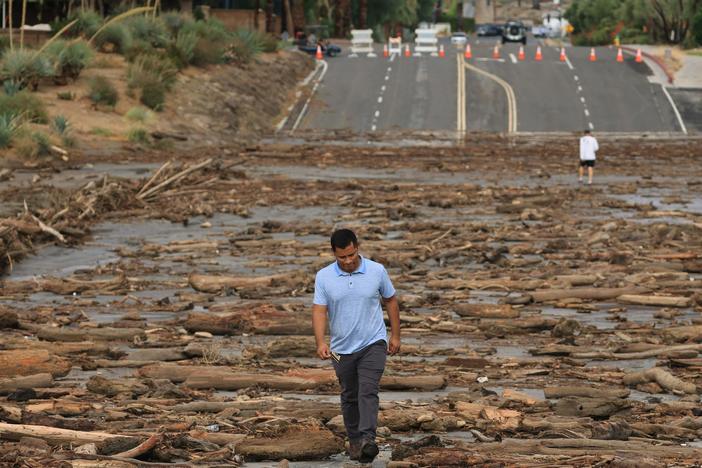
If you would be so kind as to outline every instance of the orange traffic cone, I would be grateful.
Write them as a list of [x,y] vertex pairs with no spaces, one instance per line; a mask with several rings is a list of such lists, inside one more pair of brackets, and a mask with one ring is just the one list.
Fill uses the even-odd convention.
[[385,58],[389,57],[389,53],[387,44],[385,44],[383,50],[383,55]]
[[619,62],[624,62],[624,58],[623,56],[622,49],[620,48],[618,48],[617,56],[616,57],[616,61]]
[[537,50],[535,56],[535,60],[537,61],[541,61],[543,57],[542,58],[542,53],[540,45],[539,47],[538,45]]
[[525,54],[523,46],[520,46],[520,48],[518,54],[518,59],[520,60],[524,60],[525,58]]
[[320,45],[318,45],[317,48],[315,56],[317,60],[322,60],[323,58],[322,50]]
[[494,47],[493,54],[493,58],[495,59],[499,59],[500,57],[499,45],[498,47],[497,43]]
[[589,59],[591,62],[595,62],[597,60],[595,50],[594,48],[591,48],[590,55],[589,54]]
[[472,53],[470,44],[467,44],[466,46],[465,55],[464,55],[466,59],[471,59],[472,57]]
[[445,53],[444,46],[442,45],[440,45],[439,50],[439,56],[440,58],[444,58],[445,57]]
[[639,49],[637,49],[637,52],[635,60],[636,63],[641,63],[643,60],[642,55],[642,51],[639,47]]
[[565,49],[563,48],[561,48],[560,56],[560,60],[561,62],[565,62],[567,57],[566,56]]
[[406,45],[405,52],[405,57],[410,57],[411,55],[410,49],[409,45]]

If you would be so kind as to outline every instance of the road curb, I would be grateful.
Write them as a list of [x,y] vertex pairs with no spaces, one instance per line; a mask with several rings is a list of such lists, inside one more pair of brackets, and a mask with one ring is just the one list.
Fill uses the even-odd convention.
[[[642,50],[642,55],[648,59],[654,62],[664,73],[667,76],[669,84],[674,84],[674,77],[673,73],[669,70],[665,64],[660,58]],[[625,46],[620,47],[626,51],[635,54],[637,53],[637,49]]]

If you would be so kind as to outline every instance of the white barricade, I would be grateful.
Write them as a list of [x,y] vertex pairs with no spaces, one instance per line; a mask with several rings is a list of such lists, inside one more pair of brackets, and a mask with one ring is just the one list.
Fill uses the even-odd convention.
[[388,50],[389,54],[396,54],[401,55],[402,51],[402,42],[401,37],[390,37],[388,41],[389,45]]
[[436,30],[432,29],[416,29],[415,32],[416,36],[415,43],[415,56],[419,53],[427,52],[433,55],[437,55],[438,49],[438,41],[436,35]]
[[357,57],[359,53],[366,53],[368,57],[376,57],[373,48],[372,30],[370,28],[365,30],[352,30],[351,49],[350,47],[351,52],[350,57]]

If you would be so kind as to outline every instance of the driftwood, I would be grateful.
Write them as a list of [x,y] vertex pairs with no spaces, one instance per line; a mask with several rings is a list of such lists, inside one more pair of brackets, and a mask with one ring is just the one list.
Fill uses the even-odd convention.
[[692,306],[692,298],[675,296],[651,296],[626,294],[617,297],[617,300],[622,302],[640,305],[652,306],[675,307],[684,308]]
[[53,355],[48,350],[35,350],[26,349],[22,350],[14,350],[0,351],[0,378],[7,377],[27,376],[38,374],[48,373],[55,377],[62,377],[66,375],[70,372],[72,366],[71,362],[64,358]]
[[650,382],[655,382],[663,388],[669,391],[683,392],[689,394],[694,394],[698,393],[698,388],[694,383],[686,382],[674,376],[664,369],[659,367],[655,367],[647,370],[628,374],[623,377],[623,383],[630,386]]
[[636,352],[620,353],[595,351],[591,352],[571,353],[569,356],[575,359],[608,359],[625,360],[644,359],[654,357],[673,355],[682,351],[692,351],[697,352],[702,351],[702,344],[691,344],[687,345],[667,346]]
[[131,458],[135,458],[145,454],[152,450],[162,439],[162,434],[154,434],[142,443],[132,449],[113,455],[117,457]]
[[96,328],[65,328],[43,327],[37,333],[38,338],[48,341],[73,342],[82,342],[87,340],[104,341],[133,341],[135,337],[145,338],[145,333],[143,329],[137,328],[114,328],[110,327]]
[[591,417],[596,418],[606,418],[621,411],[630,407],[631,403],[627,400],[616,398],[580,398],[567,397],[558,400],[554,408],[555,414],[561,416]]
[[52,375],[49,373],[41,373],[37,374],[5,379],[0,379],[0,394],[5,395],[20,389],[29,389],[53,386],[54,381]]
[[568,397],[574,397],[595,398],[604,399],[627,398],[631,392],[627,389],[621,389],[601,388],[582,386],[563,386],[561,387],[544,387],[544,393],[546,398],[553,399]]
[[544,302],[564,299],[569,298],[596,300],[602,300],[613,299],[623,295],[643,293],[648,290],[640,287],[633,287],[613,288],[583,288],[561,289],[550,289],[533,291],[529,294],[533,302]]
[[205,275],[194,273],[190,273],[188,280],[190,286],[197,291],[212,293],[219,293],[226,289],[231,289],[267,287],[271,286],[276,281],[280,281],[291,278],[289,274],[281,274],[258,277],[246,277],[224,276]]
[[447,382],[445,377],[440,375],[412,376],[401,376],[383,375],[380,382],[381,389],[386,390],[411,390],[432,391],[444,388]]
[[94,431],[89,432],[79,431],[42,426],[0,423],[0,438],[6,440],[12,440],[16,441],[23,437],[33,437],[42,439],[54,445],[63,444],[69,444],[80,445],[90,443],[102,443],[111,441],[117,439],[126,439],[137,443],[139,440],[133,437]]
[[519,310],[513,308],[509,305],[476,304],[455,304],[453,310],[459,315],[465,317],[495,318],[500,319],[518,318],[520,315]]

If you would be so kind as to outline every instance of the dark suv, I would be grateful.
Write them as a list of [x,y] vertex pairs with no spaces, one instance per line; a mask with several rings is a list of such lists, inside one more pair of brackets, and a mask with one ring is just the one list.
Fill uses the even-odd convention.
[[509,21],[503,26],[502,37],[502,43],[511,42],[520,42],[525,45],[527,41],[526,34],[526,29],[524,25],[521,21]]

